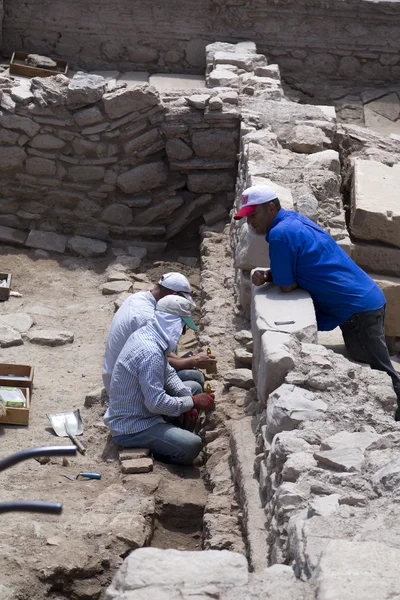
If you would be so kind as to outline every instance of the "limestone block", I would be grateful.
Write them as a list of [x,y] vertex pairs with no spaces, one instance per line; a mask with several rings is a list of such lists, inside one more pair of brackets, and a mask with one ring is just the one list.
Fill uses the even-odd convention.
[[0,147],[0,173],[14,170],[22,167],[24,160],[26,157],[26,153],[24,149],[17,146],[9,146],[4,147]]
[[243,348],[236,348],[234,351],[234,355],[235,361],[236,361],[245,365],[251,368],[252,366],[253,357],[252,353]]
[[17,142],[19,138],[19,133],[15,132],[5,129],[1,128],[3,129],[0,129],[0,144],[3,145],[15,145]]
[[262,336],[261,341],[260,354],[253,357],[253,375],[256,383],[258,399],[266,406],[268,399],[270,393],[282,385],[288,372],[294,368],[294,363],[295,350],[291,345],[291,338],[290,334],[271,330],[265,332]]
[[36,101],[41,107],[54,107],[64,105],[66,101],[68,87],[70,80],[69,78],[61,74],[57,74],[46,78],[36,77],[32,78],[31,83],[31,91],[32,91]]
[[250,389],[254,387],[254,383],[251,369],[243,368],[239,368],[227,372],[224,377],[225,382],[229,384],[237,387],[246,389]]
[[336,470],[343,471],[348,471],[352,472],[361,470],[364,459],[364,452],[358,447],[345,448],[341,447],[331,450],[314,452],[314,458],[319,462]]
[[[157,586],[169,589],[168,596],[178,598],[181,594],[179,588],[184,589],[187,596],[198,596],[204,586],[212,586],[212,591],[217,586],[231,588],[246,585],[248,581],[248,570],[246,558],[241,554],[224,550],[210,550],[201,552],[181,551],[172,549],[164,550],[153,548],[141,548],[131,553],[126,559],[114,578],[105,595],[105,600],[122,600],[123,596],[136,595],[148,587],[153,590]],[[160,591],[156,597],[161,599]]]
[[307,125],[296,125],[286,138],[285,144],[291,151],[305,154],[309,154],[322,151],[332,143],[330,141],[321,128],[319,128]]
[[375,472],[373,475],[371,480],[374,486],[380,493],[387,492],[392,492],[398,490],[400,482],[400,460],[398,459],[389,463]]
[[144,473],[149,472],[153,470],[153,462],[151,458],[145,457],[141,458],[131,457],[131,458],[122,462],[121,467],[121,472],[125,474],[133,474]]
[[16,245],[23,245],[25,242],[28,235],[27,232],[20,231],[7,226],[0,225],[0,242],[7,244]]
[[154,128],[147,132],[130,140],[123,145],[124,150],[126,154],[131,154],[136,152],[142,149],[147,146],[149,146],[160,140],[159,132],[157,128]]
[[54,233],[35,230],[31,230],[24,245],[34,248],[37,248],[49,251],[63,253],[65,250],[67,239],[65,236]]
[[220,205],[216,205],[210,210],[204,213],[203,214],[204,221],[208,225],[212,225],[216,223],[222,219],[226,219],[228,216],[228,211],[224,206]]
[[377,433],[367,431],[365,432],[356,432],[352,433],[345,431],[341,431],[325,439],[321,443],[321,450],[331,450],[347,448],[359,448],[363,453],[373,442],[377,441],[380,437]]
[[51,328],[45,329],[37,329],[29,331],[26,335],[28,340],[32,343],[49,346],[57,346],[64,345],[68,343],[72,343],[74,340],[74,334],[69,331],[64,331]]
[[260,66],[267,66],[267,58],[262,54],[236,53],[229,52],[217,51],[214,55],[214,65],[233,65],[240,69],[247,71],[253,71]]
[[98,75],[85,73],[78,71],[69,82],[67,90],[66,104],[69,108],[74,109],[98,102],[101,98],[105,90],[106,82],[104,78]]
[[140,165],[118,176],[117,181],[117,185],[123,192],[128,193],[139,194],[143,192],[163,185],[167,182],[168,174],[168,169],[164,162],[160,161]]
[[169,139],[166,144],[166,152],[169,159],[176,160],[186,160],[190,158],[193,154],[193,152],[189,145],[180,139]]
[[104,179],[105,169],[103,166],[74,166],[69,169],[68,173],[69,177],[72,181],[85,183],[92,181],[99,181]]
[[354,162],[354,171],[352,187],[352,198],[350,228],[354,238],[365,240],[374,240],[400,247],[400,208],[398,191],[400,184],[400,165],[394,165],[390,167],[376,161],[364,160],[356,158]]
[[280,291],[279,287],[272,284],[265,284],[258,287],[252,285],[251,317],[253,340],[254,364],[258,364],[261,354],[261,339],[266,331],[278,331],[292,335],[301,341],[315,343],[317,339],[317,330],[314,307],[310,296],[305,290],[297,289],[287,294]]
[[21,105],[26,105],[34,100],[34,96],[29,86],[20,85],[20,86],[12,88],[11,95],[12,99],[17,103]]
[[229,172],[221,172],[217,173],[188,173],[188,189],[193,192],[198,193],[214,193],[222,191],[230,191],[234,189],[235,181],[234,174]]
[[27,172],[33,175],[40,176],[54,176],[56,173],[56,163],[55,161],[37,157],[33,157],[26,160],[26,168]]
[[152,222],[159,219],[164,218],[172,214],[174,210],[175,210],[184,203],[183,196],[175,196],[171,198],[168,198],[161,202],[159,201],[155,206],[151,206],[145,210],[139,213],[135,217],[135,225],[147,225]]
[[275,499],[278,510],[288,511],[298,507],[300,505],[301,505],[306,498],[300,488],[293,483],[289,482],[281,483],[276,492]]
[[109,223],[120,225],[128,225],[133,221],[132,211],[129,207],[123,204],[111,204],[103,211],[101,219]]
[[361,268],[370,273],[378,273],[396,277],[400,277],[400,249],[382,245],[364,243],[360,242],[355,242],[350,244],[348,253],[351,257]]
[[117,281],[109,282],[101,286],[101,290],[103,295],[110,295],[130,291],[132,286],[132,281],[127,281],[119,280]]
[[148,457],[150,453],[149,449],[143,448],[124,448],[119,451],[119,458],[120,462],[128,460]]
[[296,206],[297,212],[305,216],[315,222],[319,221],[318,220],[318,201],[311,189],[307,186],[303,184],[296,192]]
[[196,156],[208,158],[213,157],[236,159],[237,147],[232,132],[215,128],[217,129],[203,130],[197,130],[192,135],[192,146]]
[[307,158],[306,168],[326,169],[334,172],[340,175],[340,163],[339,154],[337,151],[329,149],[309,155]]
[[20,333],[5,323],[0,323],[0,347],[5,348],[14,346],[18,346],[23,344],[23,340]]
[[161,102],[157,90],[148,84],[143,84],[116,90],[110,93],[104,94],[103,99],[104,110],[111,119],[116,119],[134,111],[140,111],[156,105]]
[[76,124],[80,127],[87,127],[98,123],[103,121],[103,116],[100,110],[97,106],[90,106],[92,107],[82,109],[74,113],[74,120]]
[[211,88],[216,87],[238,87],[240,80],[238,74],[232,71],[222,67],[218,66],[208,75],[207,81],[207,87]]
[[102,241],[88,238],[81,236],[74,236],[68,240],[67,246],[69,250],[75,254],[88,258],[89,257],[97,257],[104,256],[107,251],[107,244]]
[[283,384],[269,396],[267,408],[267,433],[269,438],[282,431],[290,431],[296,428],[301,422],[323,418],[324,413],[327,409],[327,404],[321,400],[315,398],[314,394],[308,391],[293,385]]
[[335,539],[329,541],[323,549],[315,577],[318,590],[317,600],[352,600],[356,599],[373,600],[390,600],[396,597],[400,584],[400,574],[399,570],[400,550],[392,545],[378,542],[360,542]]
[[200,110],[204,110],[210,98],[210,94],[194,94],[192,95],[186,99],[188,104],[191,106]]
[[385,295],[387,305],[386,306],[385,331],[386,336],[391,337],[396,337],[400,336],[400,278],[390,277],[384,277],[377,275],[371,275]]
[[214,96],[210,98],[208,105],[209,110],[212,111],[222,111],[223,109],[223,103],[222,99],[217,96]]
[[247,270],[251,270],[257,267],[269,267],[269,259],[268,244],[265,239],[265,235],[257,235],[247,222],[241,221],[237,226],[237,236],[235,256],[235,268]]
[[327,517],[333,514],[339,510],[339,502],[340,494],[331,494],[326,496],[314,498],[309,504],[308,511],[308,518],[315,516]]
[[296,482],[300,475],[307,471],[316,467],[317,463],[313,457],[309,452],[297,452],[290,455],[284,465],[282,471],[282,481]]
[[17,331],[21,333],[25,333],[31,328],[34,323],[33,319],[30,314],[17,312],[15,313],[5,314],[0,316],[0,322],[5,324]]
[[28,145],[33,148],[36,148],[42,150],[58,150],[62,148],[66,145],[65,141],[53,135],[49,134],[38,134],[30,140]]
[[399,118],[400,114],[400,104],[399,99],[396,93],[392,93],[378,99],[368,103],[364,107],[364,111],[370,110],[381,115],[386,118],[394,122]]

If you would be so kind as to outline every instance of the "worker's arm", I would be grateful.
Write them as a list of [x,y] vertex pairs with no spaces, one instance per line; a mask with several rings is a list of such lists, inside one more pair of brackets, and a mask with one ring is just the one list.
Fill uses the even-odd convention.
[[292,291],[298,287],[297,283],[292,284],[294,285],[286,286],[280,286],[280,290],[285,293],[291,292]]
[[297,263],[297,254],[296,249],[291,247],[289,243],[284,240],[279,239],[270,241],[269,250],[272,278],[274,283],[279,286],[280,290],[285,293],[290,292],[298,287],[296,279],[297,271],[296,265]]
[[207,365],[214,364],[217,362],[214,355],[209,355],[205,352],[201,352],[193,356],[185,358],[181,358],[176,355],[177,354],[171,353],[168,356],[168,361],[171,366],[177,371],[188,369],[198,368],[203,369],[207,367]]

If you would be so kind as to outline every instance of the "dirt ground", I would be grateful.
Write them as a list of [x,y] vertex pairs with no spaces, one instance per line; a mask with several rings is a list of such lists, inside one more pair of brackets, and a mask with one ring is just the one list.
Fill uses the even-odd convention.
[[[122,477],[118,461],[113,460],[107,444],[108,433],[101,419],[106,407],[97,404],[91,408],[84,408],[85,395],[101,386],[101,368],[107,332],[114,313],[115,295],[103,296],[100,287],[107,279],[106,268],[115,258],[87,260],[67,256],[38,258],[34,251],[22,251],[2,246],[0,250],[1,271],[12,272],[12,289],[21,293],[21,298],[10,297],[8,301],[0,303],[0,315],[16,312],[29,313],[35,321],[34,327],[48,327],[74,332],[74,343],[56,347],[42,346],[25,341],[21,346],[0,349],[0,362],[33,365],[35,370],[33,394],[29,427],[0,426],[0,457],[28,448],[49,445],[70,445],[69,439],[56,437],[45,414],[80,409],[84,425],[84,435],[79,437],[87,448],[86,455],[69,458],[69,467],[63,467],[61,458],[54,458],[44,465],[34,460],[26,461],[0,474],[1,501],[18,500],[58,501],[64,503],[61,517],[21,513],[8,513],[1,516],[0,561],[0,599],[82,598],[87,600],[99,598],[126,553],[141,542],[116,546],[104,539],[101,522],[107,523],[121,511],[130,512],[129,505],[121,503],[121,494],[129,490],[129,501],[137,500],[133,508],[143,521],[143,542],[149,544],[157,512],[157,497],[154,510],[155,491],[159,486],[187,482],[188,497],[204,495],[204,485],[197,469],[192,472],[169,468],[156,463],[152,474]],[[164,252],[163,262],[144,260],[138,271],[154,283],[163,272],[175,270],[185,273],[198,291],[199,270],[169,261]],[[185,533],[178,529],[174,540],[170,541],[164,521],[157,526],[155,537],[162,548],[172,545],[197,549],[200,543],[197,524]],[[63,472],[75,475],[81,471],[94,471],[102,474],[102,480],[71,481],[61,476]],[[194,500],[196,520],[199,509]]]

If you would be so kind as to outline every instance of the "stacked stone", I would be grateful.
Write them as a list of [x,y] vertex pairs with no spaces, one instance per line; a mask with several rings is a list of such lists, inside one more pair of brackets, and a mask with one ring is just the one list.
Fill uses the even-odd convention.
[[237,90],[241,93],[251,96],[261,91],[267,92],[269,99],[280,100],[283,95],[281,85],[279,68],[277,64],[269,65],[266,56],[257,53],[255,42],[242,42],[235,44],[217,42],[206,46],[206,83],[209,88],[225,86]]
[[[239,208],[241,191],[252,185],[265,184],[275,189],[284,208],[297,211],[315,221],[331,234],[343,247],[348,248],[349,243],[340,191],[341,185],[339,153],[332,149],[336,128],[335,112],[331,107],[321,107],[271,101],[262,93],[245,103],[241,133],[241,149],[235,208]],[[235,225],[233,240],[237,270],[236,277],[242,306],[248,315],[250,308],[250,272],[254,267],[269,267],[268,247],[263,236],[258,236],[250,231],[246,223],[242,221]]]
[[[105,242],[113,239],[164,240],[175,235],[192,221],[203,214],[212,222],[233,199],[229,194],[234,187],[238,141],[238,125],[237,94],[218,95],[213,90],[199,98],[183,92],[173,99],[163,100],[155,89],[147,84],[115,87],[109,92],[104,77],[79,72],[70,80],[62,74],[43,79],[37,78],[19,84],[7,78],[1,78],[0,151],[0,174],[3,184],[0,194],[0,226],[5,227],[0,233],[4,241],[23,245],[26,237],[17,232],[31,230],[25,242],[28,246],[61,252],[67,249],[85,255],[103,255],[107,249]],[[92,245],[88,239],[103,240]]]

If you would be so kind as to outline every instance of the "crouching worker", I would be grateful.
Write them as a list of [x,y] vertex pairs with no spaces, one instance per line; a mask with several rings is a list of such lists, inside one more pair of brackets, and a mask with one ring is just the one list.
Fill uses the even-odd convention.
[[[201,438],[190,431],[196,422],[199,410],[210,410],[214,405],[214,398],[212,394],[202,393],[192,396],[188,395],[189,389],[184,385],[168,362],[167,355],[175,348],[185,328],[197,329],[191,317],[191,302],[185,298],[170,294],[157,302],[153,319],[146,325],[130,336],[119,356],[113,370],[110,389],[109,406],[104,419],[112,434],[114,443],[124,447],[138,447],[147,448],[158,457],[168,462],[180,464],[191,464],[203,448]],[[176,426],[173,422],[184,423],[186,429]]]

